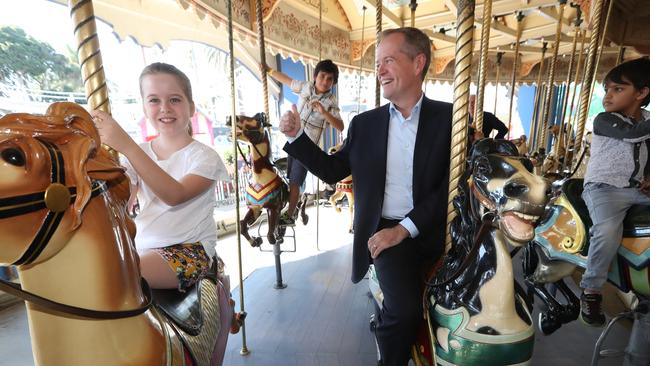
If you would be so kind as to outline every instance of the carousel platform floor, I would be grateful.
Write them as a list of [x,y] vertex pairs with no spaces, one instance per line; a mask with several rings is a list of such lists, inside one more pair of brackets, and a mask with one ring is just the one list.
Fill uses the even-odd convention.
[[[246,333],[249,356],[241,356],[242,333],[229,337],[224,366],[263,366],[270,365],[321,366],[376,366],[375,346],[368,325],[368,320],[373,308],[368,292],[367,279],[355,285],[350,282],[352,236],[346,232],[349,218],[346,213],[338,214],[327,208],[320,208],[320,252],[315,245],[316,219],[315,208],[310,208],[310,225],[296,227],[298,250],[294,253],[282,253],[283,282],[288,286],[280,290],[274,289],[276,277],[272,253],[262,253],[243,244],[245,309],[248,313]],[[564,326],[550,337],[537,333],[532,365],[590,365],[593,347],[601,330],[587,327],[576,321]],[[18,304],[0,311],[0,366],[33,366],[24,304]],[[228,265],[233,281],[233,296],[239,304],[239,293],[236,254],[236,237],[232,235],[219,240],[218,250]],[[630,332],[626,327],[616,325],[610,334],[608,346],[623,349]],[[598,364],[610,366],[623,364],[621,359],[606,359]],[[517,260],[515,272],[521,267]]]

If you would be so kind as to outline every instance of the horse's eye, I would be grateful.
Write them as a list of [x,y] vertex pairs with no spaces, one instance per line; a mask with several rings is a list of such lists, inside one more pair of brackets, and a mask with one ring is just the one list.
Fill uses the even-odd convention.
[[2,159],[8,163],[15,166],[24,166],[26,162],[24,153],[20,149],[14,148],[7,148],[1,152]]

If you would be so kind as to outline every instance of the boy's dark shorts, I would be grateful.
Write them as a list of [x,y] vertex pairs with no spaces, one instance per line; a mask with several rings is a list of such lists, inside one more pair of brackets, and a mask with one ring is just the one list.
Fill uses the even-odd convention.
[[288,156],[288,175],[290,184],[295,184],[300,186],[304,183],[307,174],[307,170],[304,165],[297,160],[290,156]]

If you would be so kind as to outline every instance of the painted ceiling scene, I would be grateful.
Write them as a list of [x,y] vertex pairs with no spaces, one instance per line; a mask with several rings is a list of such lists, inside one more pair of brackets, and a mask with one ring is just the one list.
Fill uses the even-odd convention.
[[[363,0],[260,0],[266,53],[270,56],[279,55],[313,65],[320,59],[331,58],[347,72],[362,69],[368,73],[373,71],[375,46],[377,30],[413,25],[428,34],[432,41],[433,58],[429,78],[446,82],[453,79],[457,12],[471,2],[466,0],[422,0],[418,1],[396,0],[373,1]],[[559,41],[557,70],[566,70],[575,44],[576,54],[589,47],[594,15],[601,15],[601,26],[607,26],[606,37],[603,44],[600,73],[614,65],[623,47],[627,59],[650,53],[650,37],[644,36],[650,28],[650,2],[641,0],[577,0],[569,1],[547,0],[493,0],[489,27],[488,80],[493,80],[496,74],[497,54],[503,53],[500,65],[502,75],[511,72],[516,46],[519,42],[518,81],[533,82],[542,57],[550,58],[556,37]],[[144,46],[158,44],[164,48],[170,41],[179,39],[203,42],[227,50],[228,0],[94,0],[95,16],[111,24],[119,38],[131,37]],[[252,67],[259,62],[259,37],[256,0],[232,0],[232,15],[236,56]],[[474,54],[479,54],[483,24],[484,0],[475,1]]]

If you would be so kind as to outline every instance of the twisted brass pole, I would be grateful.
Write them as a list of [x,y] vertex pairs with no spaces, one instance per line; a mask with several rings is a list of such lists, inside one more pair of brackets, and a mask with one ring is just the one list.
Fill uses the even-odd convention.
[[496,116],[497,112],[498,90],[499,84],[500,70],[502,62],[502,58],[504,54],[504,52],[497,52],[496,58],[497,58],[496,64],[497,66],[496,70],[495,85],[495,92],[494,105],[493,112]]
[[[574,75],[574,84],[569,111],[568,121],[569,119],[570,127],[574,125],[575,116],[573,112],[575,105],[575,97],[578,91],[578,84],[581,80],[580,79],[582,71],[582,67],[584,66],[583,58],[584,52],[584,44],[586,36],[586,30],[580,31],[582,32],[580,49],[578,52],[578,57],[576,71]],[[568,130],[572,131],[572,127]]]
[[77,52],[86,94],[90,108],[94,110],[100,110],[107,113],[111,113],[107,86],[99,44],[99,40],[96,25],[92,0],[69,0],[70,13],[74,26],[74,33],[77,45]]
[[417,0],[411,0],[409,6],[409,7],[411,11],[410,15],[411,15],[410,21],[410,25],[411,27],[415,27],[415,17],[416,11],[418,4],[417,5]]
[[[266,54],[264,30],[263,19],[262,4],[262,0],[256,0],[256,20],[257,24],[258,40],[260,56],[260,60],[262,65],[266,66]],[[270,118],[269,101],[269,94],[267,72],[266,67],[262,67],[262,73],[261,77],[263,92],[263,99],[264,111],[267,117]]]
[[592,30],[589,45],[589,52],[586,58],[585,71],[581,89],[579,109],[577,128],[575,140],[575,146],[574,150],[577,154],[581,148],[585,125],[587,117],[589,105],[591,86],[594,80],[596,55],[597,55],[598,42],[600,37],[600,28],[601,16],[603,4],[603,0],[595,0],[592,4],[592,20],[590,26]]
[[[563,146],[566,152],[567,145],[564,141],[564,131],[567,124],[565,117],[569,94],[571,81],[574,70],[575,55],[577,44],[579,29],[576,27],[573,39],[572,48],[566,80],[566,88],[560,108],[558,112],[560,117],[560,129],[558,133],[557,141],[555,145],[555,156],[559,157],[560,150]],[[562,170],[562,166],[560,166],[560,171]]]
[[541,147],[546,149],[547,145],[547,139],[548,135],[547,128],[548,128],[551,105],[555,90],[554,86],[556,66],[561,34],[562,22],[566,0],[560,0],[560,5],[557,25],[552,57],[549,65],[548,88],[543,109],[541,125]]
[[544,88],[541,83],[543,73],[545,57],[546,52],[548,43],[543,41],[542,48],[542,54],[540,59],[536,83],[536,92],[534,98],[534,106],[532,119],[533,123],[531,127],[529,140],[530,142],[529,152],[533,152],[537,149],[539,137],[539,104],[541,100]]
[[458,194],[458,183],[465,166],[468,122],[468,103],[471,78],[471,66],[473,47],[473,32],[475,4],[475,0],[462,0],[458,1],[457,21],[458,21],[455,53],[454,90],[451,146],[449,182],[448,208],[447,213],[446,244],[445,248],[447,252],[451,247],[450,224],[456,215],[453,206],[453,198]]
[[485,81],[486,81],[486,66],[488,53],[490,33],[491,23],[492,0],[484,0],[483,7],[483,12],[480,53],[479,70],[475,111],[473,111],[474,115],[474,126],[476,131],[479,132],[483,131],[483,119],[484,113],[483,113]]
[[[236,98],[235,77],[234,69],[235,65],[233,32],[232,11],[233,5],[231,0],[227,0],[228,28],[229,61],[230,90],[231,92],[231,135],[233,143],[233,153],[235,164],[234,175],[235,185],[236,231],[238,254],[239,285],[240,291],[240,309],[242,313],[245,312],[244,291],[241,241],[240,214],[239,173],[237,166],[238,157],[237,140]],[[246,340],[246,324],[244,319],[241,326],[242,338],[242,347],[240,351],[241,356],[250,354]],[[258,9],[262,9],[260,5],[258,2]]]
[[[376,0],[375,6],[376,10],[376,44],[375,50],[376,50],[380,40],[380,35],[382,31],[382,21],[383,17],[382,10],[382,0]],[[375,89],[375,107],[380,107],[380,84],[378,80],[378,75],[376,75],[375,82],[376,80]]]
[[522,23],[524,16],[521,12],[517,14],[517,29],[516,36],[515,51],[512,69],[511,82],[511,91],[509,108],[508,125],[508,137],[510,136],[511,126],[513,111],[515,88],[516,78],[517,67],[518,69],[520,42],[523,30],[523,25]]
[[609,19],[613,8],[614,0],[609,0],[608,10],[606,14],[605,13],[605,18],[604,25],[602,29],[602,34],[599,40],[599,45],[596,59],[594,69],[594,82],[592,82],[590,90],[590,94],[588,102],[588,105],[590,105],[592,96],[593,98],[594,89],[601,57],[603,52],[604,45],[605,39],[607,35],[607,30],[609,23]]
[[[96,26],[93,4],[91,0],[69,0],[68,4],[71,18],[74,28],[74,33],[77,46],[77,53],[88,104],[92,110],[99,110],[110,114],[111,112],[107,86],[99,44],[99,39]],[[117,162],[119,159],[118,152],[107,145],[102,145]]]
[[[567,130],[568,133],[572,133],[574,131],[576,123],[576,117],[577,113],[574,114],[575,98],[578,93],[578,83],[582,81],[580,79],[582,72],[582,68],[585,62],[583,61],[584,49],[584,44],[586,36],[586,30],[584,30],[580,32],[582,33],[580,49],[578,55],[577,66],[574,78],[574,83],[573,90],[571,98],[571,102],[569,110],[568,122],[569,124]],[[568,143],[567,148],[565,152],[565,156],[564,161],[565,166],[571,167],[572,163],[569,159],[569,154]],[[574,145],[571,150],[575,152],[575,141]],[[574,153],[573,158],[577,157]]]

